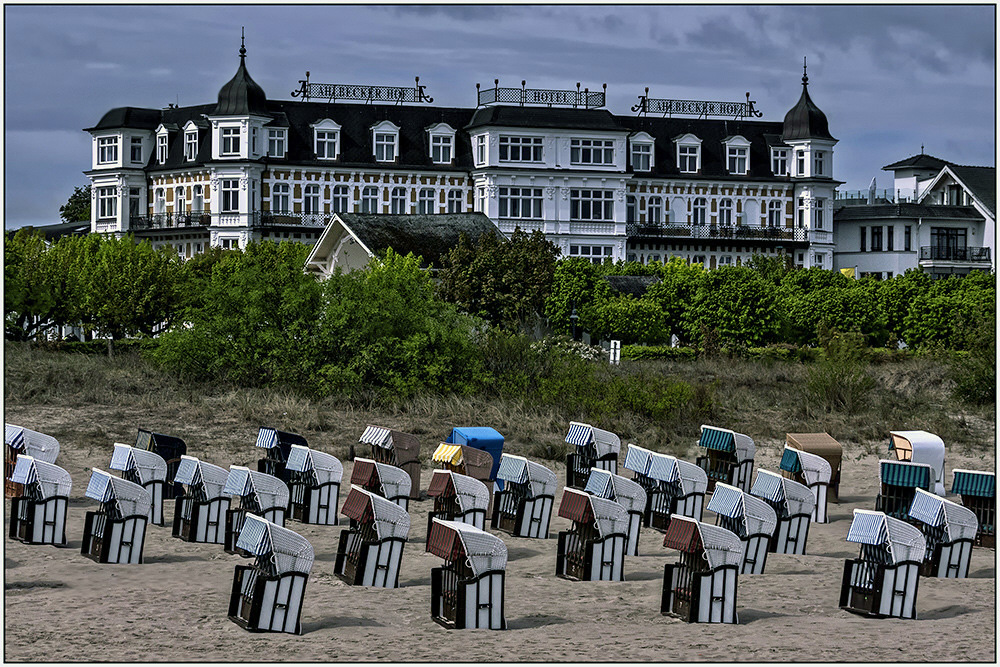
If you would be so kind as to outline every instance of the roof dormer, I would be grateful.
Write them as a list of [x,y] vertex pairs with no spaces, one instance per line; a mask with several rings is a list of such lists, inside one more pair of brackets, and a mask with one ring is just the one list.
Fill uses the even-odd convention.
[[441,122],[426,128],[428,139],[429,156],[434,164],[451,164],[455,156],[455,142],[456,130],[446,123]]
[[385,120],[370,127],[372,136],[373,153],[374,157],[377,162],[394,162],[398,160],[399,150],[399,135],[400,127],[387,120]]
[[313,130],[314,149],[317,159],[322,160],[334,160],[339,157],[341,142],[341,125],[329,118],[324,118],[309,125]]

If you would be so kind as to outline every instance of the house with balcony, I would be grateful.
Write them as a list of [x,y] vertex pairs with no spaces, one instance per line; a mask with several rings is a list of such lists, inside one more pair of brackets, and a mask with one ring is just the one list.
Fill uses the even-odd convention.
[[825,115],[811,100],[803,74],[801,97],[781,122],[762,121],[747,93],[747,102],[710,102],[648,98],[648,88],[628,115],[605,110],[605,91],[528,89],[478,86],[476,108],[435,106],[418,79],[414,88],[314,83],[307,76],[290,100],[271,100],[248,73],[245,47],[241,45],[237,73],[220,90],[215,104],[155,109],[128,107],[113,109],[88,131],[92,138],[92,232],[148,238],[155,246],[172,245],[185,258],[211,247],[243,247],[252,240],[293,240],[315,245],[337,214],[418,216],[483,213],[503,232],[542,230],[564,255],[600,262],[607,260],[664,261],[676,256],[711,267],[745,263],[753,254],[788,255],[796,265],[833,268],[834,144]]
[[836,268],[855,268],[859,277],[891,278],[915,267],[935,277],[968,274],[972,270],[995,271],[995,220],[996,168],[957,165],[922,153],[882,167],[894,173],[894,187],[879,198],[873,190],[866,201],[861,196],[839,199],[834,217],[836,228]]

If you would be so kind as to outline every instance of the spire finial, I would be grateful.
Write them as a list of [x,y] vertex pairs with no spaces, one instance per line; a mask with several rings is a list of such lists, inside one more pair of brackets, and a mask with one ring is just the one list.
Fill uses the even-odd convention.
[[924,144],[921,144],[921,155],[925,154],[924,153]]
[[803,86],[808,86],[807,65],[806,55],[803,58],[803,75],[802,80]]
[[240,53],[241,63],[245,58],[246,54],[245,43],[245,28],[241,26],[241,45],[239,53]]

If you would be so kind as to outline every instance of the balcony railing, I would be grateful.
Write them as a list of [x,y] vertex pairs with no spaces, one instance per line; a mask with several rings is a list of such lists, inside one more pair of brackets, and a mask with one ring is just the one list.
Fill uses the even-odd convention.
[[974,247],[920,246],[920,260],[937,260],[967,262],[990,262],[990,248],[986,247]]
[[776,227],[730,226],[669,224],[661,225],[653,225],[634,223],[627,223],[626,232],[629,237],[672,237],[698,239],[724,239],[779,242],[784,241],[807,242],[807,229]]
[[166,229],[207,227],[212,225],[262,227],[266,228],[291,226],[308,227],[324,227],[330,222],[333,214],[307,213],[288,211],[258,211],[247,213],[211,213],[207,211],[193,211],[182,213],[166,213],[147,215],[131,215],[129,221],[131,230],[137,231],[153,229]]

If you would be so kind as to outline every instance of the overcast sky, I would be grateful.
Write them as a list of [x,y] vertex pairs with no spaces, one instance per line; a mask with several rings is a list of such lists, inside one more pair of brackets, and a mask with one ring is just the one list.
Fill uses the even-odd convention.
[[158,107],[212,103],[237,68],[241,25],[246,28],[248,70],[271,99],[288,99],[308,69],[314,82],[409,86],[418,75],[437,105],[475,107],[475,83],[517,86],[526,78],[529,87],[574,89],[577,81],[593,90],[608,83],[608,110],[627,115],[646,85],[654,98],[741,101],[748,90],[767,120],[779,121],[800,96],[803,55],[808,58],[809,93],[828,118],[831,132],[837,139],[834,177],[846,182],[841,190],[865,190],[874,175],[880,188],[891,187],[891,174],[880,167],[921,152],[962,164],[995,166],[995,8],[991,6],[882,5],[878,6],[461,5],[303,6],[240,5],[106,6],[17,6],[5,4],[5,175],[5,227],[59,222],[58,209],[75,187],[89,183],[82,172],[90,168],[90,136],[80,129],[93,126],[107,110],[119,106]]

